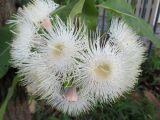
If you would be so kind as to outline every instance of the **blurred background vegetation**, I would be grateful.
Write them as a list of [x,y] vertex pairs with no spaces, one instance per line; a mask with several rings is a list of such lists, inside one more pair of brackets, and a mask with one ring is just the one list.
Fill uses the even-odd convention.
[[[52,15],[58,14],[65,22],[66,17],[70,15],[73,20],[75,16],[80,17],[86,24],[90,30],[94,30],[97,25],[102,32],[107,31],[112,17],[114,15],[118,16],[128,23],[142,38],[146,47],[146,51],[148,59],[146,61],[142,66],[143,71],[140,77],[139,81],[132,92],[125,95],[118,100],[111,104],[98,104],[90,111],[77,117],[72,117],[65,115],[49,106],[46,106],[43,101],[35,101],[33,96],[31,96],[26,92],[25,88],[17,84],[19,79],[16,76],[17,69],[11,67],[9,62],[10,56],[9,51],[12,38],[13,37],[10,31],[12,29],[7,25],[5,24],[7,20],[14,14],[15,14],[18,8],[26,4],[30,0],[0,0],[0,120],[65,120],[160,120],[160,40],[155,34],[152,29],[153,28],[140,18],[135,16],[133,11],[135,8],[138,0],[132,0],[131,4],[129,4],[124,0],[54,0],[61,5],[59,9]],[[146,40],[148,41],[146,46]],[[152,42],[151,44],[150,39]]]

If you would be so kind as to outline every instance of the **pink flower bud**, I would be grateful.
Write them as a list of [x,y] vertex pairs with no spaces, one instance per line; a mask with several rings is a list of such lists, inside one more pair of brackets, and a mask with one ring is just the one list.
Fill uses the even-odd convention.
[[49,18],[44,19],[41,23],[41,26],[45,28],[46,29],[51,29],[52,25],[52,24]]
[[76,102],[78,100],[77,91],[76,93],[76,88],[74,87],[70,87],[72,88],[68,88],[65,94],[66,99],[70,102]]

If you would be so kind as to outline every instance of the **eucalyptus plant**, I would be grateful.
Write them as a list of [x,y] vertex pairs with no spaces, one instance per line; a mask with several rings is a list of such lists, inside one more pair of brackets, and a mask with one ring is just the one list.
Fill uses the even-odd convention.
[[[8,23],[12,24],[10,29],[14,36],[7,49],[3,47],[1,57],[7,58],[0,63],[3,65],[8,65],[9,60],[13,67],[19,68],[20,83],[26,87],[31,94],[37,96],[41,99],[45,100],[47,104],[52,106],[63,112],[73,116],[79,115],[80,113],[89,111],[97,102],[104,103],[112,103],[125,93],[131,91],[136,83],[141,72],[140,65],[145,61],[145,49],[140,38],[140,36],[148,37],[156,47],[160,47],[160,44],[157,38],[154,34],[150,26],[143,20],[135,16],[133,12],[132,7],[123,0],[66,0],[62,1],[42,0],[35,0],[30,2],[22,8],[19,8],[17,13]],[[98,8],[105,8],[111,15],[110,21],[108,21],[109,27],[104,33],[100,33],[97,27],[98,15]],[[0,34],[4,32],[2,36],[9,35],[7,28],[2,28]],[[1,67],[1,78],[7,70]],[[3,43],[10,41],[11,37],[7,37]],[[7,52],[10,48],[10,54]]]

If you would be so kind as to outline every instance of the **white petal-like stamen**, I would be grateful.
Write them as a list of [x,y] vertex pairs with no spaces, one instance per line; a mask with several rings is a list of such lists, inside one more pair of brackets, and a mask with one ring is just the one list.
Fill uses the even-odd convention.
[[32,54],[34,54],[34,52],[31,52],[32,44],[32,42],[35,37],[36,30],[33,24],[32,24],[28,22],[24,21],[25,22],[21,23],[17,26],[17,30],[16,37],[15,37],[11,46],[12,47],[11,50],[12,62],[15,67],[19,67],[20,66],[28,60],[31,59],[28,57]]
[[129,59],[130,61],[128,62],[131,62],[133,66],[137,66],[137,67],[142,64],[142,63],[145,59],[144,57],[145,49],[142,42],[133,30],[126,24],[121,20],[115,19],[113,19],[111,23],[111,25],[109,31],[109,36],[110,36],[109,40],[113,43],[118,46],[122,53],[122,57],[125,59],[131,58]]
[[26,62],[23,66],[19,67],[19,74],[24,78],[21,80],[21,84],[24,86],[28,86],[32,88],[33,87],[32,91],[29,92],[32,94],[38,96],[42,99],[49,101],[50,98],[48,97],[52,95],[52,96],[57,92],[59,92],[61,88],[61,84],[58,80],[60,77],[53,74],[48,74],[46,70],[47,68],[46,64],[44,63],[39,63],[37,58],[40,57],[37,53],[37,55],[35,54],[31,59]]
[[47,18],[48,20],[51,13],[52,12],[56,9],[59,5],[55,3],[51,0],[33,0],[33,1],[27,4],[27,6],[23,6],[23,9],[20,8],[18,11],[17,15],[15,16],[16,20],[9,20],[9,23],[19,23],[25,20],[29,21],[37,25],[44,22],[42,21],[46,21]]
[[[86,52],[83,55],[84,59],[82,61],[84,62],[79,63],[80,74],[78,75],[82,77],[77,78],[77,84],[82,86],[85,91],[89,91],[97,100],[104,101],[113,101],[124,93],[130,91],[134,86],[137,81],[137,78],[140,72],[139,67],[140,63],[139,62],[135,63],[137,65],[131,65],[134,64],[130,62],[133,58],[130,58],[131,55],[127,56],[125,56],[125,60],[122,56],[121,50],[122,49],[117,46],[115,46],[116,43],[121,42],[118,40],[120,39],[115,36],[117,40],[114,45],[109,41],[107,42],[103,42],[107,39],[104,38],[102,39],[99,34],[94,34],[91,39],[90,49]],[[142,60],[144,56],[143,55],[143,51],[140,51],[141,56],[136,56],[137,58],[136,59]],[[102,43],[106,43],[104,44],[102,46]],[[138,41],[137,44],[139,44]],[[122,35],[123,37],[123,32]]]
[[[43,37],[47,44],[46,44],[39,48],[42,58],[46,58],[41,60],[43,61],[41,62],[45,62],[47,65],[49,69],[48,68],[50,74],[59,74],[59,73],[64,75],[68,73],[69,70],[69,74],[70,73],[76,70],[73,69],[76,69],[76,59],[80,59],[80,53],[84,51],[85,47],[85,42],[84,42],[86,38],[85,36],[86,32],[86,28],[83,26],[79,27],[78,31],[76,27],[68,19],[67,25],[64,24],[60,19],[61,18],[56,17],[56,20],[53,26],[53,30],[51,30],[48,32],[44,32]],[[54,71],[54,73],[50,73],[53,71]]]

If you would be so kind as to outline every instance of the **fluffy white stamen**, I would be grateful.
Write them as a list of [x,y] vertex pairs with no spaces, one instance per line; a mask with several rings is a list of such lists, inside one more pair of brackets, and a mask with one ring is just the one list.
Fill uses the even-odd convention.
[[[87,52],[84,52],[82,56],[84,57],[81,62],[77,63],[79,66],[80,71],[79,75],[79,79],[75,79],[77,80],[77,85],[81,85],[85,91],[89,91],[89,93],[93,95],[96,99],[102,101],[100,102],[109,101],[113,101],[124,93],[130,91],[134,86],[137,80],[137,78],[140,72],[141,72],[139,67],[140,63],[138,62],[133,65],[132,60],[133,59],[139,59],[141,62],[143,58],[143,51],[140,51],[140,56],[133,56],[138,58],[130,58],[131,55],[123,57],[121,48],[117,45],[121,43],[121,41],[115,36],[114,36],[116,40],[114,45],[111,40],[105,42],[106,38],[101,38],[101,36],[97,33],[90,37],[91,42],[90,47]],[[134,50],[131,50],[132,52],[137,48],[132,48]],[[137,44],[139,44],[138,41]],[[122,35],[123,37],[123,32]],[[135,41],[137,40],[136,38]],[[101,44],[104,43],[106,44]]]
[[36,29],[35,29],[34,25],[26,21],[24,21],[24,22],[18,25],[17,27],[17,31],[16,36],[13,41],[11,50],[12,62],[13,63],[15,67],[19,67],[20,66],[28,60],[30,55],[34,53],[31,52],[31,46],[32,40],[33,40],[35,36],[33,35],[36,33]]
[[27,6],[23,6],[23,9],[20,8],[18,11],[17,15],[15,16],[16,20],[9,20],[9,23],[20,23],[24,21],[25,20],[26,20],[35,24],[36,24],[38,27],[41,22],[42,24],[42,26],[46,28],[46,27],[50,27],[50,24],[48,20],[49,20],[49,17],[52,11],[53,12],[59,5],[55,3],[51,0],[33,0],[33,1],[27,4]]
[[85,36],[86,32],[86,28],[84,26],[80,26],[78,30],[70,21],[69,19],[66,25],[65,25],[59,17],[56,17],[56,19],[53,26],[53,30],[48,31],[50,32],[46,32],[44,31],[43,37],[47,44],[44,44],[44,46],[39,48],[40,50],[41,56],[47,59],[45,59],[41,61],[46,61],[46,63],[49,67],[48,72],[52,74],[51,71],[57,74],[59,74],[59,73],[64,75],[68,73],[68,72],[70,73],[76,69],[76,62],[75,62],[77,58],[80,59],[80,53],[84,51],[85,47],[85,42],[84,42],[86,38]]
[[113,19],[109,30],[109,34],[110,36],[109,41],[110,41],[115,44],[115,46],[119,47],[120,50],[122,54],[122,57],[125,59],[131,58],[129,59],[130,61],[128,62],[132,62],[132,65],[135,66],[139,66],[144,60],[145,47],[144,47],[142,42],[133,30],[126,24],[121,20],[119,20],[116,18],[114,19]]

